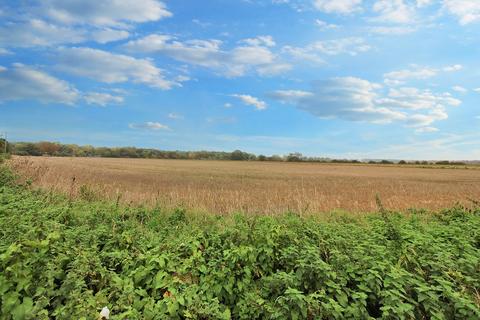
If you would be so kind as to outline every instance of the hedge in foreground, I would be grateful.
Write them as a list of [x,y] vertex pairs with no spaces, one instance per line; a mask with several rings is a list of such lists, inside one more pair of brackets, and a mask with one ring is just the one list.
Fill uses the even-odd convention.
[[239,215],[229,217],[192,215],[180,210],[169,213],[160,209],[122,208],[110,203],[79,201],[71,201],[61,196],[16,185],[11,174],[0,169],[0,319],[97,319],[101,309],[106,306],[111,310],[110,319],[439,319],[480,319],[480,209],[455,208],[435,214],[416,212],[405,215],[385,212],[356,218],[346,215],[333,216],[328,219],[302,218],[292,214],[275,217],[251,217]]

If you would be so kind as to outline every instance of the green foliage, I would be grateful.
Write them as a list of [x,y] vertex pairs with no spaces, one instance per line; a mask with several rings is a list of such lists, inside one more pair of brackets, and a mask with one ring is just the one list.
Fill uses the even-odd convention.
[[193,215],[181,208],[172,212],[134,207],[124,207],[88,198],[71,202],[68,198],[15,185],[14,175],[3,167],[0,171],[0,319],[97,319],[101,309],[106,306],[111,310],[111,319],[435,319],[479,319],[480,257],[480,208],[454,208],[434,214],[412,211],[408,215],[386,212],[355,218],[322,219],[306,218],[293,214],[275,217],[237,215],[229,217]]
[[93,201],[98,200],[97,193],[93,188],[87,185],[81,185],[79,191],[79,198],[86,201]]

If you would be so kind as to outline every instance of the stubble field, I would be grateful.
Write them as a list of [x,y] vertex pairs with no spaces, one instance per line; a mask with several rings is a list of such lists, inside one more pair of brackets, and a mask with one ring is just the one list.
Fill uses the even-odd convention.
[[466,204],[472,199],[480,200],[480,170],[475,168],[463,169],[423,168],[403,166],[357,165],[304,163],[211,161],[87,158],[15,157],[12,161],[15,170],[30,178],[34,186],[83,197],[105,198],[123,203],[142,204],[167,208],[182,207],[192,210],[220,213],[242,212],[264,214],[273,214],[291,211],[298,213],[317,213],[335,210],[345,210],[351,212],[362,212],[375,211],[377,207],[375,199],[378,194],[386,208],[392,210],[405,210],[411,208],[422,208],[434,210],[453,206],[458,202]]

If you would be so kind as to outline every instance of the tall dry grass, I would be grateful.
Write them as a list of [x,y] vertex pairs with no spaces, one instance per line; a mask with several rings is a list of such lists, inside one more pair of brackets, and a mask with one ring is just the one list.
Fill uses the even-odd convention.
[[471,199],[480,200],[480,170],[468,169],[439,169],[390,166],[298,163],[212,161],[84,158],[15,157],[11,161],[12,166],[25,177],[31,178],[35,186],[84,197],[102,197],[125,203],[156,205],[168,208],[182,206],[194,210],[222,213],[241,211],[250,213],[271,214],[288,211],[303,213],[325,212],[338,209],[356,212],[377,210],[375,198],[378,193],[385,208],[402,210],[413,208],[437,209],[451,206],[458,202],[466,203]]

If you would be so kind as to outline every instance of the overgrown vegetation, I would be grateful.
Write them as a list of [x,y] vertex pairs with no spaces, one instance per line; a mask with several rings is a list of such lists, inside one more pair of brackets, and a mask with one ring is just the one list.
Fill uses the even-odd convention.
[[378,199],[381,213],[358,217],[350,215],[332,215],[328,217],[301,217],[292,213],[274,217],[235,215],[231,216],[193,215],[181,209],[169,213],[159,208],[126,207],[96,200],[85,189],[85,200],[74,200],[51,193],[31,189],[28,185],[18,185],[11,171],[0,167],[0,319],[95,319],[105,305],[111,310],[111,319],[460,319],[480,319],[480,208],[455,208],[437,213],[414,211],[404,214],[388,212]]

